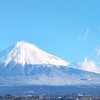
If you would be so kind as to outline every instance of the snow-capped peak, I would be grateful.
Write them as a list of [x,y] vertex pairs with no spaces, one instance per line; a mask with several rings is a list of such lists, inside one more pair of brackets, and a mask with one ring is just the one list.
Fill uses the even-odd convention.
[[50,64],[59,66],[64,65],[62,66],[66,66],[70,63],[68,62],[67,62],[57,57],[47,53],[41,50],[34,45],[31,44],[24,41],[22,41],[15,44],[15,45],[10,48],[9,48],[2,53],[4,54],[0,54],[1,55],[3,56],[0,56],[0,64],[1,62],[5,64],[5,65],[9,65],[8,64],[13,62],[15,64],[19,64],[23,65],[28,64]]

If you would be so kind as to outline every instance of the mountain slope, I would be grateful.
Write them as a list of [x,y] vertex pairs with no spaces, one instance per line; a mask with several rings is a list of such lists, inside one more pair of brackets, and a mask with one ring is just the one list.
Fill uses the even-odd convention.
[[45,67],[45,68],[41,66],[38,67],[40,68],[36,68],[35,66],[35,68],[32,72],[32,73],[27,75],[27,74],[22,75],[18,75],[18,72],[17,75],[8,75],[6,74],[2,76],[1,74],[0,77],[0,86],[13,86],[11,85],[15,86],[30,85],[56,85],[54,86],[59,85],[57,86],[62,85],[100,85],[100,75],[95,73],[92,73],[76,69],[62,66],[60,67]]
[[12,46],[6,50],[0,53],[0,85],[31,85],[35,84],[42,85],[77,85],[81,84],[83,85],[96,84],[100,84],[100,74],[92,73],[85,71],[80,70],[70,67],[73,67],[70,63],[59,58],[55,56],[49,54],[41,50],[35,46],[29,43],[25,42],[21,41],[23,42],[18,42],[17,44]]
[[19,64],[23,66],[26,64],[28,65],[29,64],[46,64],[50,65],[48,64],[55,65],[59,65],[57,66],[61,65],[66,66],[70,63],[68,62],[67,62],[55,56],[49,54],[41,50],[34,45],[31,44],[23,41],[22,41],[20,42],[19,42],[15,45],[9,48],[1,53],[0,54],[0,61],[1,65],[3,62],[5,65],[6,66],[11,63],[15,64]]

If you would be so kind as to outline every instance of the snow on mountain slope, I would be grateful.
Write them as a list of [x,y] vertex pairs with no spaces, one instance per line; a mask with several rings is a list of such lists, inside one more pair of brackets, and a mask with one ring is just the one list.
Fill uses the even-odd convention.
[[74,68],[70,68],[76,65],[76,66],[79,64],[70,64],[70,63],[63,60],[55,56],[49,54],[41,50],[35,46],[29,43],[22,41],[20,42],[19,42],[15,45],[12,46],[4,51],[0,53],[0,86],[3,85],[32,85],[36,84],[43,85],[71,85],[86,84],[84,85],[91,84],[100,84],[100,74],[92,73],[85,71],[79,70]]
[[28,65],[29,64],[47,64],[60,66],[63,65],[61,66],[66,66],[70,63],[68,62],[67,62],[55,56],[49,54],[41,50],[34,45],[31,44],[23,41],[19,42],[15,45],[11,47],[4,51],[5,52],[0,53],[0,63],[1,63],[5,64],[5,66],[9,64],[10,63],[19,64],[23,66],[26,64]]
[[31,75],[25,76],[27,75],[16,75],[18,76],[14,75],[10,76],[6,74],[5,76],[1,76],[0,74],[0,86],[13,86],[11,85],[15,86],[30,85],[59,85],[57,86],[62,85],[100,85],[100,75],[95,73],[92,73],[76,69],[72,68],[64,67],[65,66],[57,67],[46,67],[44,68],[41,66],[38,68],[35,67],[34,71]]

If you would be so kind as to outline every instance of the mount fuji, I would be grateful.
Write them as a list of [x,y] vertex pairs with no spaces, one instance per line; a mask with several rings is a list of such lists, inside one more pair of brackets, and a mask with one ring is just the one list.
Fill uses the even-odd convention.
[[21,41],[12,46],[0,53],[0,86],[9,86],[15,85],[13,86],[19,85],[17,86],[28,85],[90,85],[90,84],[92,85],[97,84],[95,85],[100,85],[100,74],[98,74],[73,68],[72,69],[73,65],[69,61],[65,61],[55,56],[45,52],[42,50],[41,50],[34,45],[23,41]]
[[19,64],[23,66],[26,64],[28,65],[29,64],[46,64],[50,65],[48,64],[55,65],[59,65],[57,66],[62,65],[64,65],[65,66],[69,64],[69,62],[67,62],[61,59],[47,53],[41,50],[34,45],[31,44],[23,41],[22,41],[20,42],[19,42],[15,45],[9,48],[0,54],[0,63],[4,63],[5,65],[6,66],[11,63],[13,62],[14,65]]

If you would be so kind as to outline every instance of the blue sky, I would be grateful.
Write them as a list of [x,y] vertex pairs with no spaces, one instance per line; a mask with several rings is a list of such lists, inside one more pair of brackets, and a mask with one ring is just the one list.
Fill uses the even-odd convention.
[[98,0],[0,0],[0,51],[1,51],[15,43],[22,40],[33,43],[43,50],[55,55],[66,60],[74,62],[75,61],[79,61],[83,60],[86,56],[90,55],[93,51],[100,43],[100,1]]

